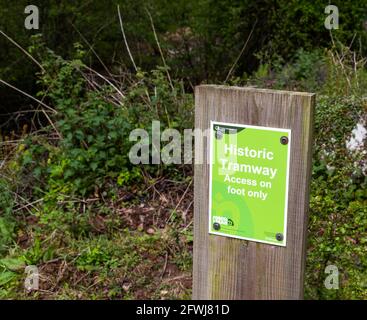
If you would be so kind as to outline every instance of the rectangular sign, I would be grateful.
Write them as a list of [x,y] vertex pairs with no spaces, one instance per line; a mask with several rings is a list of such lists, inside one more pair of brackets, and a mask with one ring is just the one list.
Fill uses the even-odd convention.
[[209,233],[224,236],[254,241],[281,246],[286,246],[286,241],[289,163],[290,152],[291,130],[274,128],[226,123],[211,121],[210,130],[210,175],[209,180],[210,184],[209,207]]

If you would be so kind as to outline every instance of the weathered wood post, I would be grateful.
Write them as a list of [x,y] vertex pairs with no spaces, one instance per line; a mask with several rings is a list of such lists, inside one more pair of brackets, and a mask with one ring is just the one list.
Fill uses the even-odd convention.
[[308,215],[312,144],[313,113],[316,95],[307,93],[208,85],[195,87],[195,128],[209,133],[210,138],[196,141],[195,156],[200,163],[195,165],[194,254],[193,299],[303,299],[303,290],[306,236]]

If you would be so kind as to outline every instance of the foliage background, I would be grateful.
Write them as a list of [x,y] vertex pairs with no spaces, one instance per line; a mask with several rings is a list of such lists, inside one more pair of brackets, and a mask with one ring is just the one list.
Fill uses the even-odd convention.
[[[366,20],[367,1],[333,1],[340,11],[340,29],[330,32],[324,28],[324,8],[330,1],[260,0],[140,1],[33,1],[40,9],[40,31],[29,31],[24,28],[24,9],[28,1],[0,1],[0,30],[26,50],[41,64],[42,70],[4,36],[0,34],[0,78],[42,101],[50,110],[4,85],[0,86],[0,117],[1,121],[0,148],[0,298],[95,299],[190,298],[192,257],[192,165],[132,166],[128,160],[129,134],[133,128],[150,128],[151,120],[161,120],[162,126],[182,130],[193,126],[193,86],[202,83],[220,83],[317,92],[317,98],[305,294],[307,299],[367,299],[367,231],[367,163],[366,140],[354,151],[347,147],[357,123],[367,126]],[[36,264],[41,270],[41,290],[28,292],[23,289],[24,266]],[[340,270],[340,290],[327,290],[324,285],[325,266],[335,264]],[[128,43],[138,69],[134,69],[122,37],[117,12],[119,4]]]

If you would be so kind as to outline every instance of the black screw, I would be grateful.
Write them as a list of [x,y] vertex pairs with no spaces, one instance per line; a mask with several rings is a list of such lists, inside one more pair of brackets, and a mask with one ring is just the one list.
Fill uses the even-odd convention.
[[220,230],[220,224],[216,222],[213,224],[214,231],[215,230]]
[[287,145],[289,141],[288,137],[284,136],[283,135],[280,139],[281,144],[286,145]]
[[283,234],[279,233],[277,233],[276,236],[276,240],[281,241],[282,241],[284,237],[283,238]]

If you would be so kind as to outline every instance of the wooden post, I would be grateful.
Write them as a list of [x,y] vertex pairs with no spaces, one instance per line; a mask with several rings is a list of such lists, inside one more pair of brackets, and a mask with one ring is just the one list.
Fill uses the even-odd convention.
[[307,93],[208,85],[195,87],[195,128],[202,130],[208,130],[211,121],[226,122],[249,125],[291,129],[292,133],[289,174],[288,211],[287,218],[287,245],[283,247],[215,235],[208,233],[209,187],[208,141],[204,141],[202,148],[196,148],[196,158],[203,158],[203,164],[195,164],[194,244],[193,299],[303,299],[303,291],[306,237],[309,201],[309,186],[311,170],[313,114],[316,95]]

